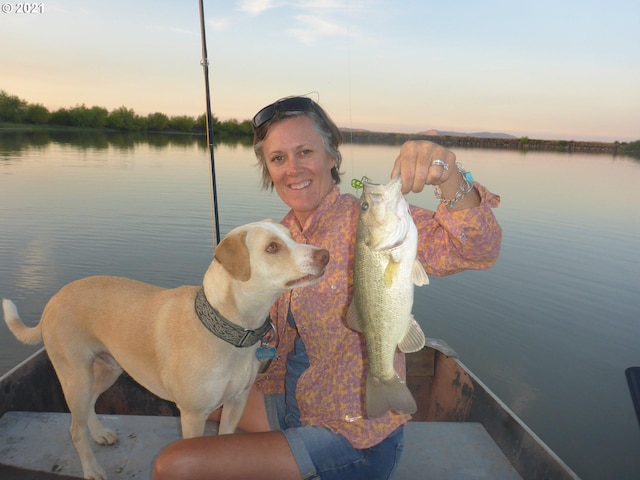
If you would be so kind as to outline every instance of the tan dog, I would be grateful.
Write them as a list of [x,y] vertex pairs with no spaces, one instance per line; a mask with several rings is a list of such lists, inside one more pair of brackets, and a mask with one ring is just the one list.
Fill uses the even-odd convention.
[[[95,403],[100,394],[112,385],[124,369],[143,386],[160,397],[175,402],[181,413],[182,436],[186,438],[203,435],[207,415],[224,404],[219,430],[221,434],[234,432],[245,407],[250,387],[255,379],[259,366],[256,356],[260,335],[271,328],[265,320],[274,301],[285,290],[310,285],[322,277],[330,255],[326,250],[294,242],[286,228],[269,220],[239,227],[230,232],[215,249],[214,258],[203,279],[203,295],[198,293],[202,287],[188,286],[168,289],[124,278],[102,276],[85,278],[66,285],[48,302],[38,326],[29,329],[21,322],[15,305],[9,300],[3,300],[4,315],[9,328],[20,341],[30,344],[44,342],[62,386],[72,417],[71,436],[80,457],[85,478],[106,479],[106,473],[98,464],[90,448],[87,433],[99,444],[115,444],[118,435],[100,424],[95,412]],[[197,314],[194,304],[205,310]],[[225,319],[218,323],[219,318],[214,309]],[[223,340],[216,334],[232,337]]]

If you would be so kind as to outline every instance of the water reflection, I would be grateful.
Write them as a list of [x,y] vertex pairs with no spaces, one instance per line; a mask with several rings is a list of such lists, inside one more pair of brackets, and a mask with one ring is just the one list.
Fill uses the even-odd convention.
[[[496,214],[504,230],[503,250],[496,266],[487,272],[467,272],[443,278],[433,278],[430,285],[417,290],[414,312],[428,336],[444,338],[460,353],[462,360],[584,478],[640,478],[640,436],[624,380],[623,369],[640,361],[638,306],[640,275],[637,248],[640,243],[640,223],[636,207],[640,204],[640,163],[634,159],[596,154],[567,154],[497,150],[458,149],[458,158],[480,180],[503,198]],[[208,150],[204,137],[158,134],[126,134],[95,132],[1,132],[0,137],[0,295],[15,299],[26,322],[35,325],[47,300],[65,283],[92,274],[121,275],[169,287],[200,283],[213,251]],[[260,175],[248,139],[232,142],[216,139],[216,164],[222,236],[237,225],[269,217],[279,220],[287,210],[274,192],[259,190]],[[388,178],[399,147],[378,145],[346,145],[343,149],[343,192],[352,191],[348,180],[365,175],[380,182]],[[0,371],[6,371],[25,355],[0,321]],[[422,193],[409,195],[410,202],[433,209],[437,202],[428,188]]]
[[18,269],[14,280],[16,288],[23,291],[27,295],[30,293],[40,291],[47,288],[47,286],[58,283],[56,272],[55,258],[50,243],[45,239],[41,238],[37,238],[29,241],[20,252],[20,257],[18,260]]
[[[205,135],[173,134],[146,132],[116,132],[81,130],[36,130],[32,131],[16,130],[0,131],[0,156],[5,157],[27,149],[36,149],[46,147],[51,144],[69,145],[81,149],[104,150],[111,148],[122,151],[133,150],[136,146],[147,145],[158,148],[163,148],[169,146],[195,146],[202,150],[208,149]],[[228,145],[251,145],[252,139],[246,136],[236,137],[223,135],[215,137],[216,144],[221,143]]]

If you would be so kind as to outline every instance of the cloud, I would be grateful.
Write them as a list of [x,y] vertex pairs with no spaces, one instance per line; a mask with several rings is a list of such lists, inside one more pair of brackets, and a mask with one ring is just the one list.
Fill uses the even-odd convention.
[[302,10],[312,11],[321,10],[343,10],[354,7],[360,8],[361,2],[356,1],[353,6],[347,3],[343,0],[300,0],[296,1],[276,0],[240,0],[239,5],[239,9],[244,12],[255,16],[272,9],[282,7],[290,7]]
[[355,1],[353,6],[341,0],[242,0],[239,3],[239,9],[243,12],[253,16],[257,16],[273,9],[286,7],[280,18],[287,18],[291,27],[285,31],[305,45],[312,45],[320,38],[325,37],[346,36],[350,34],[349,29],[344,23],[348,21],[348,10],[362,10],[361,2]]
[[221,18],[217,19],[211,19],[207,20],[207,24],[215,31],[223,31],[227,30],[230,24],[230,20],[227,18]]
[[239,6],[240,10],[249,14],[253,16],[256,16],[268,10],[284,5],[285,3],[277,1],[271,0],[241,0]]
[[296,3],[297,6],[304,9],[328,9],[345,10],[348,6],[344,0],[304,0]]
[[173,33],[183,35],[197,35],[197,32],[191,30],[178,28],[174,27],[170,27],[159,25],[150,25],[147,27],[151,30],[160,32],[165,33]]
[[342,36],[348,33],[347,29],[334,22],[329,19],[314,15],[303,14],[295,16],[294,18],[299,27],[290,29],[287,31],[301,42],[307,45],[314,44],[319,37],[336,36]]

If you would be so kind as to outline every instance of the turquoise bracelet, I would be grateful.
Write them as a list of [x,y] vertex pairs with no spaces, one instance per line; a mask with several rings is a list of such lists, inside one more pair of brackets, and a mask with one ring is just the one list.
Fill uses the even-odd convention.
[[458,162],[456,161],[455,165],[462,176],[462,181],[458,191],[453,199],[443,199],[441,190],[438,185],[434,187],[434,196],[441,202],[439,203],[448,204],[449,208],[453,208],[456,203],[472,190],[474,180],[471,172],[465,170],[463,166]]

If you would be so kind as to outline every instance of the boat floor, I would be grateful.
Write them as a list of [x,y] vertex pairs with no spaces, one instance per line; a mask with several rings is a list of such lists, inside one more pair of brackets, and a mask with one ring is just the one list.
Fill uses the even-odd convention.
[[[462,480],[469,479],[514,480],[521,478],[480,423],[410,422],[405,429],[405,446],[401,461],[393,478],[399,480],[425,478]],[[34,478],[21,469],[33,470],[71,477],[82,477],[81,466],[69,435],[70,415],[62,413],[18,412],[7,412],[0,419],[0,477],[6,480]],[[108,472],[110,480],[131,479],[150,479],[151,466],[154,458],[169,443],[180,438],[179,417],[98,415],[105,426],[119,432],[120,442],[113,446],[100,446],[94,443],[93,448],[99,463]],[[208,422],[206,434],[215,434],[218,425]]]

